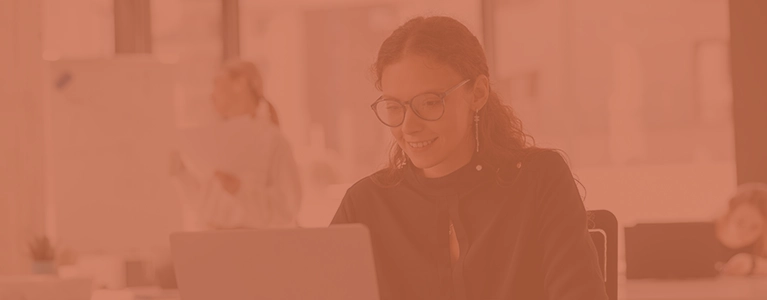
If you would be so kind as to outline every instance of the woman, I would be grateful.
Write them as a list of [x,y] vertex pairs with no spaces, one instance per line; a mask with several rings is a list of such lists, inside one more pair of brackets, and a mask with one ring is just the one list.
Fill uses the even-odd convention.
[[410,20],[392,33],[382,44],[374,68],[377,78],[377,88],[384,93],[372,106],[379,120],[390,129],[396,142],[392,146],[388,167],[358,182],[348,190],[332,223],[362,223],[370,229],[374,250],[382,299],[607,299],[595,248],[588,233],[586,211],[569,168],[559,153],[529,146],[519,120],[490,87],[488,67],[483,50],[475,36],[461,23],[448,17],[422,17]]
[[735,195],[730,200],[728,210],[716,223],[716,234],[720,242],[728,249],[729,259],[720,271],[725,275],[767,275],[767,184],[757,183],[749,183],[740,185]]
[[276,227],[296,227],[301,195],[301,188],[296,164],[289,145],[278,129],[278,120],[274,108],[264,99],[262,78],[255,65],[249,62],[235,61],[225,65],[220,73],[215,79],[212,99],[216,112],[224,121],[239,118],[249,118],[257,129],[259,144],[269,148],[265,156],[256,158],[256,163],[249,165],[243,174],[234,174],[218,171],[208,177],[195,174],[188,169],[177,153],[172,156],[171,172],[189,205],[195,213],[198,224],[193,229],[271,228]]

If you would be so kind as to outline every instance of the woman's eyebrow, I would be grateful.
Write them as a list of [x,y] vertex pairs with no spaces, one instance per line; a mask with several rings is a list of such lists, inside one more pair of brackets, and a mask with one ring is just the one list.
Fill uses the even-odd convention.
[[[444,91],[449,88],[432,88],[423,91],[414,95],[413,97],[425,94],[431,94],[431,93],[435,94],[439,94],[444,92]],[[388,100],[396,100],[401,102],[403,101],[398,98],[384,94],[380,97]],[[409,98],[408,101],[410,100]]]
[[383,93],[380,97],[380,98],[388,100],[394,100],[402,102],[401,101],[401,100],[395,97],[384,94]]

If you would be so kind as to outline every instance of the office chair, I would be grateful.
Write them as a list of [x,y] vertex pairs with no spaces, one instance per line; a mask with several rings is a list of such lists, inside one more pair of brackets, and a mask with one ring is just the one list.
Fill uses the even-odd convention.
[[618,288],[617,264],[618,264],[617,256],[618,236],[618,224],[617,219],[614,214],[606,210],[594,210],[588,211],[589,223],[589,232],[593,240],[599,255],[599,263],[605,279],[606,289],[609,300],[617,300]]

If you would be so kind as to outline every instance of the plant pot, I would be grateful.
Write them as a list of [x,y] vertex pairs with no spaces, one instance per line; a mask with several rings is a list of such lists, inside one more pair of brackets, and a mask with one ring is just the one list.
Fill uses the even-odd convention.
[[39,275],[54,275],[58,272],[56,272],[56,267],[54,261],[34,261],[33,264],[32,269],[33,267],[33,273]]

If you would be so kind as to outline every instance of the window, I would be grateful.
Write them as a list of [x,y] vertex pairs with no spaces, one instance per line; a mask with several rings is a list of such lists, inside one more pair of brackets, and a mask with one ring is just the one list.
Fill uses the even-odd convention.
[[[515,109],[528,130],[540,144],[564,150],[568,154],[571,165],[587,191],[586,206],[590,209],[603,208],[611,210],[625,223],[646,220],[706,220],[720,209],[735,186],[735,174],[728,58],[729,17],[726,1],[658,1],[649,6],[642,0],[628,0],[609,6],[587,1],[497,1],[490,21],[494,57],[498,91]],[[529,82],[535,82],[534,93],[530,93]],[[680,17],[679,11],[690,12]],[[530,70],[535,70],[535,76],[530,76]]]

